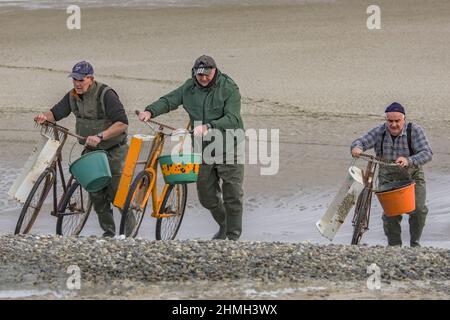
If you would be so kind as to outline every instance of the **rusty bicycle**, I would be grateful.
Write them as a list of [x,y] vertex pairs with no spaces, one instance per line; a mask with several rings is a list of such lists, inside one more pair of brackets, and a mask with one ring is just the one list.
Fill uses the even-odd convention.
[[88,194],[79,184],[72,174],[66,182],[62,162],[62,150],[69,135],[81,139],[85,139],[71,132],[66,128],[51,122],[45,121],[41,126],[41,135],[48,139],[46,146],[52,146],[42,152],[50,150],[50,156],[40,164],[45,166],[44,169],[37,178],[34,176],[28,176],[28,184],[33,184],[25,200],[14,231],[15,234],[25,234],[30,232],[39,214],[45,203],[51,202],[51,215],[57,217],[56,233],[62,235],[75,235],[79,234],[86,222],[92,207]]
[[355,207],[354,215],[352,219],[353,232],[352,237],[351,244],[355,245],[359,244],[364,233],[369,229],[370,213],[371,211],[372,195],[374,191],[374,179],[376,170],[378,165],[393,166],[398,166],[396,163],[390,162],[371,155],[362,153],[357,157],[367,161],[367,165],[365,170],[362,170],[362,176],[363,188],[357,199]]

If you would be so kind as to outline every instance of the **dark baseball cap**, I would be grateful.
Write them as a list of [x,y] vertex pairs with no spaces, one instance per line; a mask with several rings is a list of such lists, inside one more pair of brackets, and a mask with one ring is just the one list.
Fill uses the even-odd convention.
[[92,66],[89,62],[85,61],[81,61],[74,65],[72,69],[72,71],[69,76],[70,77],[77,80],[83,80],[86,76],[94,74],[94,70]]
[[193,73],[194,75],[203,74],[210,75],[213,68],[216,68],[216,64],[213,58],[209,56],[205,55],[203,55],[196,59],[196,60],[193,67]]
[[392,112],[399,112],[405,115],[405,110],[403,106],[399,103],[398,102],[394,102],[385,108],[385,113]]

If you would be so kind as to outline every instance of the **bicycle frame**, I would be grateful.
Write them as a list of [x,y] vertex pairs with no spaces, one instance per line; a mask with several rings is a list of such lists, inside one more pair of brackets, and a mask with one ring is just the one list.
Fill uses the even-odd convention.
[[[363,169],[363,177],[364,187],[368,189],[369,190],[368,201],[368,208],[367,208],[364,230],[365,231],[369,229],[370,214],[371,208],[371,204],[373,189],[373,182],[377,164],[372,159],[368,161],[365,172]],[[357,216],[358,208],[359,207],[355,208],[355,212],[352,221],[352,225],[354,225],[356,221]],[[357,201],[358,203],[359,205],[359,201]]]
[[152,179],[146,192],[145,196],[140,204],[140,208],[143,210],[146,205],[151,193],[152,207],[152,212],[151,216],[158,219],[161,218],[166,218],[172,216],[171,214],[164,214],[160,213],[161,206],[170,184],[165,184],[161,193],[158,198],[157,176],[158,168],[158,158],[161,154],[164,146],[164,135],[163,131],[164,127],[172,130],[176,129],[151,120],[148,121],[154,123],[159,126],[156,134],[152,142],[150,149],[149,154],[146,161],[137,161],[136,164],[141,164],[145,163],[145,170],[151,175]]
[[369,229],[370,214],[372,197],[374,190],[373,188],[375,172],[378,165],[397,166],[396,163],[391,162],[363,153],[358,156],[368,161],[366,170],[362,175],[364,187],[357,200],[355,211],[352,221],[352,224],[354,228],[351,244],[358,244],[361,239],[363,234]]
[[[60,141],[60,145],[57,150],[55,160],[50,164],[49,168],[54,171],[55,177],[53,180],[53,209],[51,212],[51,216],[57,216],[58,210],[58,196],[57,192],[58,178],[58,173],[62,182],[63,190],[63,195],[67,190],[62,165],[62,149],[67,139],[67,133],[58,130],[56,126],[52,124],[46,123],[41,128],[41,134],[50,138]],[[46,133],[51,129],[53,138]]]
[[164,144],[164,138],[162,133],[158,132],[153,140],[148,159],[146,162],[145,172],[146,170],[152,176],[152,180],[141,205],[141,209],[143,209],[148,200],[151,192],[152,198],[152,208],[153,210],[151,216],[155,218],[161,218],[168,215],[163,215],[159,213],[162,201],[166,193],[168,188],[167,184],[164,185],[161,195],[158,200],[158,190],[156,182],[157,180],[157,160],[162,151]]
[[[68,186],[70,186],[74,179],[73,175],[70,175],[69,179],[66,184],[65,176],[64,175],[62,165],[62,150],[67,140],[68,135],[74,136],[78,138],[83,138],[69,132],[69,130],[54,123],[49,122],[45,122],[41,128],[41,134],[49,138],[52,138],[58,141],[60,141],[60,145],[57,150],[55,160],[50,164],[49,168],[54,171],[55,177],[53,181],[53,210],[51,211],[51,215],[57,217],[59,212],[58,208],[63,197],[58,200],[58,194],[57,190],[58,180],[58,173],[61,180],[63,191],[63,195],[67,192]],[[49,131],[53,131],[51,135],[47,135]]]

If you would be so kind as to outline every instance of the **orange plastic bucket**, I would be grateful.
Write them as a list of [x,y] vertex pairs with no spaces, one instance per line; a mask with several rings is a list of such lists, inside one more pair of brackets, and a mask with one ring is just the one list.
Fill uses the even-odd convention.
[[390,217],[413,212],[415,209],[415,181],[401,181],[387,184],[382,186],[376,193],[378,199],[381,204],[386,215]]

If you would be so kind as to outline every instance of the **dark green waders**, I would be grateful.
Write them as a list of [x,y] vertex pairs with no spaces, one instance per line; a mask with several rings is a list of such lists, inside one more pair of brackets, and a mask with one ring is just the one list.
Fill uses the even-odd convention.
[[[238,240],[242,232],[243,194],[243,189],[242,187],[244,175],[244,164],[202,164],[200,166],[197,187],[198,196],[201,204],[210,211],[214,219],[219,224],[220,230],[214,237],[214,239],[223,239]],[[222,180],[222,184],[220,187],[220,180]]]
[[94,209],[97,213],[100,225],[104,232],[103,237],[111,237],[115,236],[115,225],[113,217],[113,211],[111,205],[114,199],[118,186],[120,180],[123,163],[124,160],[128,151],[128,144],[124,144],[117,147],[114,147],[108,151],[108,158],[112,176],[111,184],[98,192],[90,193],[90,194]]

